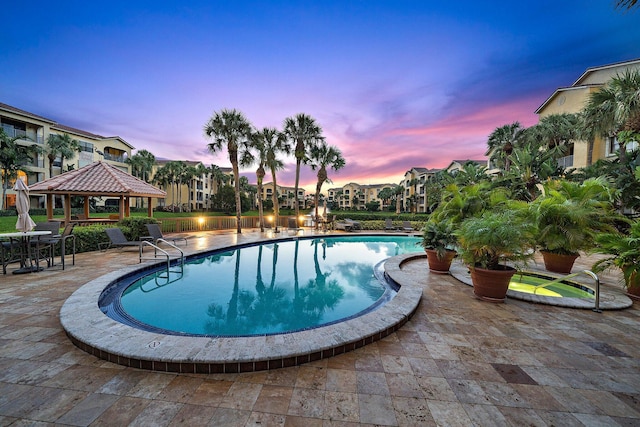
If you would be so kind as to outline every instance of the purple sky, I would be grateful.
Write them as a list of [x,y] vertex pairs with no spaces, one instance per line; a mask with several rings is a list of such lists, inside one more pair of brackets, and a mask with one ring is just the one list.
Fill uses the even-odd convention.
[[[589,67],[640,58],[640,11],[625,12],[614,10],[613,0],[514,1],[294,1],[169,1],[50,2],[25,0],[4,5],[0,39],[0,101],[62,123],[105,136],[119,135],[138,149],[147,149],[160,158],[192,160],[229,167],[228,158],[209,154],[202,128],[214,112],[227,107],[241,110],[256,127],[273,126],[281,128],[284,118],[303,112],[314,117],[322,127],[328,142],[340,148],[348,163],[342,171],[328,174],[335,184],[399,182],[410,167],[444,168],[453,159],[483,159],[487,136],[497,127],[518,120],[527,127],[536,123],[535,109],[558,87],[570,85]],[[277,182],[294,186],[295,162],[290,157]],[[309,189],[315,181],[315,173],[305,169],[300,182]]]

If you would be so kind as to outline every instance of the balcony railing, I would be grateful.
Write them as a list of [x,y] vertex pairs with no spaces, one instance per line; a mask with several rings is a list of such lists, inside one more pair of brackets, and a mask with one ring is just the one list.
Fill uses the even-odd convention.
[[121,163],[125,163],[123,155],[117,155],[111,154],[107,152],[104,152],[104,159],[107,160]]
[[565,168],[574,166],[573,165],[573,155],[569,155],[558,159],[558,163],[559,167]]
[[43,137],[38,135],[28,135],[26,131],[21,129],[18,129],[11,125],[6,124],[2,124],[2,128],[6,135],[10,138],[17,138],[38,143],[39,144],[43,144]]

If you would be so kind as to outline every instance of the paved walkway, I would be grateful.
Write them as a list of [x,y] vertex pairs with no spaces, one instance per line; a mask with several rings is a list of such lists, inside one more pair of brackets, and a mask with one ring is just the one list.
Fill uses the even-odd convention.
[[[296,367],[245,374],[197,375],[159,373],[126,368],[92,357],[70,344],[58,320],[59,310],[66,298],[84,283],[112,270],[116,266],[137,264],[137,253],[130,250],[111,250],[106,252],[82,254],[64,272],[57,268],[30,275],[0,275],[0,425],[97,425],[328,426],[375,425],[450,426],[541,425],[640,426],[640,312],[638,302],[631,309],[599,313],[533,304],[511,299],[504,304],[490,304],[473,299],[472,289],[449,276],[429,274],[425,261],[408,263],[406,269],[424,289],[422,302],[416,314],[400,331],[366,347],[336,357]],[[260,233],[249,231],[238,237],[233,233],[201,233],[189,243],[191,248],[210,248],[262,239]],[[588,267],[589,259],[581,260]]]

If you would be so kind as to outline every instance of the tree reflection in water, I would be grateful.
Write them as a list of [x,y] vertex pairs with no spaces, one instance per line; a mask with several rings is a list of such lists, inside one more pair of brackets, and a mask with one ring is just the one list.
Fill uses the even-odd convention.
[[[401,241],[403,248],[395,241],[375,242],[363,235],[358,242],[339,238],[301,239],[242,248],[205,256],[185,266],[184,281],[156,288],[151,293],[143,290],[128,303],[122,302],[125,309],[136,306],[141,308],[131,315],[142,322],[165,329],[197,334],[220,335],[245,335],[274,333],[304,329],[351,316],[373,305],[385,291],[373,275],[373,265],[399,251],[415,248],[416,253],[422,249],[413,241]],[[125,293],[136,293],[135,289],[128,289]]]

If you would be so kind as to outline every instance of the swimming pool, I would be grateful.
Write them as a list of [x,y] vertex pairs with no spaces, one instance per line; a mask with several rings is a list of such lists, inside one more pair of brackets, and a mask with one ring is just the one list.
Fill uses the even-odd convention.
[[[373,310],[325,326],[288,333],[258,335],[241,337],[177,335],[139,329],[115,320],[103,313],[97,303],[105,291],[124,278],[144,275],[163,262],[147,262],[143,264],[124,265],[81,286],[65,301],[60,311],[60,322],[71,342],[85,352],[113,363],[136,368],[167,372],[200,373],[232,373],[258,371],[298,365],[331,357],[354,350],[382,339],[397,331],[412,317],[421,302],[423,286],[420,280],[414,280],[401,269],[406,257],[421,255],[414,253],[390,257],[383,264],[385,276],[401,285],[392,299]],[[238,235],[200,233],[184,250],[186,255],[196,259],[204,248],[233,248],[249,246],[259,242],[270,244],[293,238],[277,240],[265,233],[247,232]],[[403,235],[404,247],[409,250],[417,250],[407,235]],[[377,236],[387,238],[388,234]]]
[[352,236],[346,237],[300,238],[239,247],[202,254],[190,258],[183,268],[173,267],[167,277],[166,269],[160,268],[122,279],[109,286],[101,295],[99,302],[102,311],[115,320],[140,329],[167,334],[201,336],[245,336],[287,333],[318,327],[362,315],[394,297],[395,289],[382,279],[381,267],[376,274],[374,267],[387,258],[401,254],[422,251],[418,238],[409,236]]

